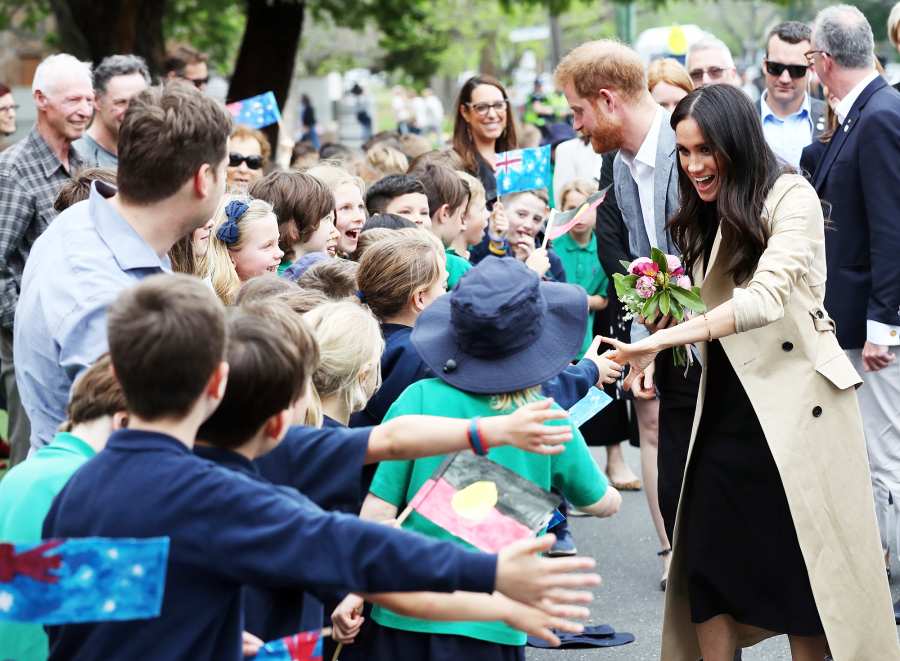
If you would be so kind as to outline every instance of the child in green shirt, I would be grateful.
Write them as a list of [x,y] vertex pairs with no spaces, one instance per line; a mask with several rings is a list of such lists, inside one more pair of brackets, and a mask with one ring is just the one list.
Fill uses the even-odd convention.
[[[413,383],[392,405],[385,419],[413,413],[467,418],[497,416],[524,402],[540,397],[540,384],[563,371],[580,347],[587,313],[587,302],[579,288],[545,282],[516,259],[489,257],[482,261],[450,295],[437,299],[418,319],[411,340],[437,378]],[[377,625],[368,658],[378,661],[396,658],[428,659],[452,649],[454,654],[465,654],[467,658],[523,658],[524,634],[499,622],[433,622],[405,616],[377,605],[372,614]],[[617,511],[622,498],[609,484],[593,460],[578,430],[572,426],[573,440],[557,455],[537,458],[509,448],[490,447],[488,457],[545,488],[556,487],[578,507],[598,516],[611,516]],[[440,456],[412,461],[382,462],[377,472],[360,516],[380,520],[394,519],[445,458]],[[467,544],[413,511],[403,527],[437,538]]]

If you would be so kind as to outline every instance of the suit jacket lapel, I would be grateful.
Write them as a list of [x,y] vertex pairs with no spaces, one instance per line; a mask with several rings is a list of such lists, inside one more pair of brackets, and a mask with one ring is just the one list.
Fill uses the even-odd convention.
[[636,249],[637,256],[648,256],[650,252],[649,238],[644,225],[637,185],[632,178],[629,170],[624,161],[620,161],[621,156],[617,155],[617,163],[618,167],[614,168],[614,177],[618,184],[616,189],[617,199],[622,217],[629,234],[635,239],[628,242]]
[[667,220],[667,203],[672,171],[675,164],[672,157],[675,147],[675,137],[674,132],[669,125],[667,115],[661,124],[660,128],[654,172],[654,220],[657,240],[660,248],[667,252],[674,252],[666,230]]
[[816,170],[814,188],[820,193],[833,163],[844,144],[848,134],[855,126],[863,108],[872,95],[888,83],[880,76],[866,86],[853,105],[843,124],[838,127],[831,140],[828,148]]

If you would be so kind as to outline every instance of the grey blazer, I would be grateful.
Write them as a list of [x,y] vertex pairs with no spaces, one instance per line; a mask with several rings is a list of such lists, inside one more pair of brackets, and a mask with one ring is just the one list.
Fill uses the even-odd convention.
[[[676,163],[675,142],[675,134],[669,123],[670,113],[665,113],[660,126],[654,177],[654,220],[660,249],[669,254],[680,254],[666,228],[667,222],[679,208],[678,170]],[[619,152],[614,160],[613,169],[613,179],[616,197],[628,235],[629,250],[633,259],[644,256],[649,256],[651,246],[645,227],[641,208],[638,188]]]

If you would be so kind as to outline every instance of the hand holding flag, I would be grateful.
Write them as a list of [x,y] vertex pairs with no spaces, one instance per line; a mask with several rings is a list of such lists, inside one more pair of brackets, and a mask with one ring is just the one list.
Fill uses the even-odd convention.
[[545,231],[545,237],[543,247],[546,247],[548,241],[558,238],[571,230],[575,225],[595,211],[599,205],[604,202],[610,186],[592,194],[578,207],[565,212],[552,212]]

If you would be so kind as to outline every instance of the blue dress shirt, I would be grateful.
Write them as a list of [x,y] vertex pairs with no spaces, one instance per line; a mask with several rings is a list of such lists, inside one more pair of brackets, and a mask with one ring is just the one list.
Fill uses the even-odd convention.
[[802,151],[813,141],[813,123],[810,102],[808,94],[804,97],[804,102],[798,111],[784,118],[777,117],[766,102],[767,94],[764,94],[761,100],[761,118],[764,135],[767,143],[777,156],[795,168],[799,168]]
[[88,200],[74,205],[60,214],[34,243],[24,271],[14,330],[14,355],[20,396],[31,424],[31,445],[36,448],[49,444],[64,418],[71,387],[77,376],[107,350],[106,311],[121,291],[150,275],[170,270],[168,257],[159,255],[139,236],[106,199],[115,194],[115,188],[95,181]]

